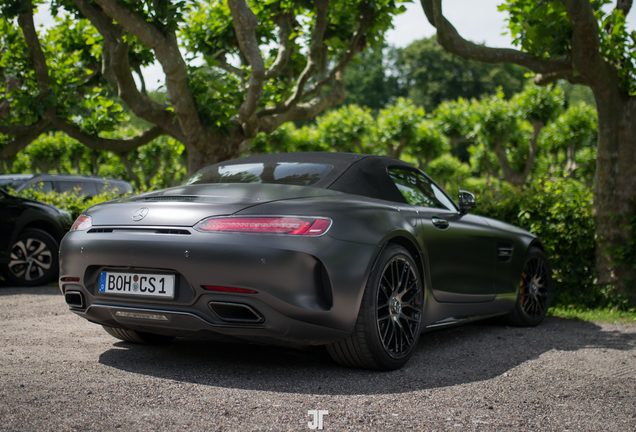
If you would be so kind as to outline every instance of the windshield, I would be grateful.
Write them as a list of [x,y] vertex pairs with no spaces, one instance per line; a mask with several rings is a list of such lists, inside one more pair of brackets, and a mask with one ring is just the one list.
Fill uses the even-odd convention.
[[269,183],[308,186],[315,184],[320,180],[332,169],[331,165],[308,163],[284,163],[260,163],[242,164],[223,166],[214,166],[206,168],[196,173],[185,182],[186,185],[198,184],[221,183]]

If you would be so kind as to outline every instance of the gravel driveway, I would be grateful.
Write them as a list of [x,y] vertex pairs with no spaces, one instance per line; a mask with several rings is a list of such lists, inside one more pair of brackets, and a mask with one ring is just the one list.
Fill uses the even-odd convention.
[[403,370],[383,373],[346,369],[335,365],[322,348],[297,350],[238,344],[219,344],[182,340],[162,347],[127,344],[108,336],[101,328],[70,313],[56,287],[14,289],[0,287],[0,430],[27,431],[62,430],[191,430],[212,431],[287,430],[310,431],[308,409],[329,411],[323,418],[323,430],[493,430],[545,430],[636,431],[636,326],[587,323],[550,318],[537,328],[514,328],[485,322],[424,334],[412,359]]

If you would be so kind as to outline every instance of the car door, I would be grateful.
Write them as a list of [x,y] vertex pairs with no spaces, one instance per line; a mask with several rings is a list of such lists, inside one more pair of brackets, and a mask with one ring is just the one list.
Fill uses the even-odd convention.
[[5,263],[9,261],[11,241],[13,236],[17,220],[23,210],[23,206],[20,200],[0,191],[0,262]]
[[481,217],[468,214],[460,214],[454,203],[430,179],[418,172],[402,168],[389,168],[389,174],[400,191],[407,201],[419,215],[419,232],[423,235],[426,246],[433,294],[437,301],[458,303],[491,301],[495,298],[494,275],[496,261],[494,232]]

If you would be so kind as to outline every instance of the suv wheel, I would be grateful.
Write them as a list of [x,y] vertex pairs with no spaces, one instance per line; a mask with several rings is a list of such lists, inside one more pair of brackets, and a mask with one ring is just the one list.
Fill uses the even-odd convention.
[[44,284],[55,278],[58,273],[58,245],[54,238],[46,232],[38,229],[26,229],[20,233],[11,249],[9,263],[0,266],[0,268],[5,279],[12,284],[19,286],[36,286]]

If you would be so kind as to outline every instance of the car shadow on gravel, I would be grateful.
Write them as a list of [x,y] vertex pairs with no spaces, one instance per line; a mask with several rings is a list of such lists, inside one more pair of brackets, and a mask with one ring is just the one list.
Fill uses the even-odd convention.
[[551,350],[571,351],[589,348],[632,350],[636,348],[636,333],[624,333],[604,330],[592,323],[548,317],[541,326],[533,328],[516,328],[485,322],[426,333],[422,337],[411,360],[403,369],[390,372],[365,371],[341,367],[334,363],[322,346],[299,349],[243,344],[191,341],[178,339],[168,346],[148,346],[119,342],[100,356],[99,363],[132,373],[196,384],[238,389],[322,395],[388,394],[436,388],[492,379]]

